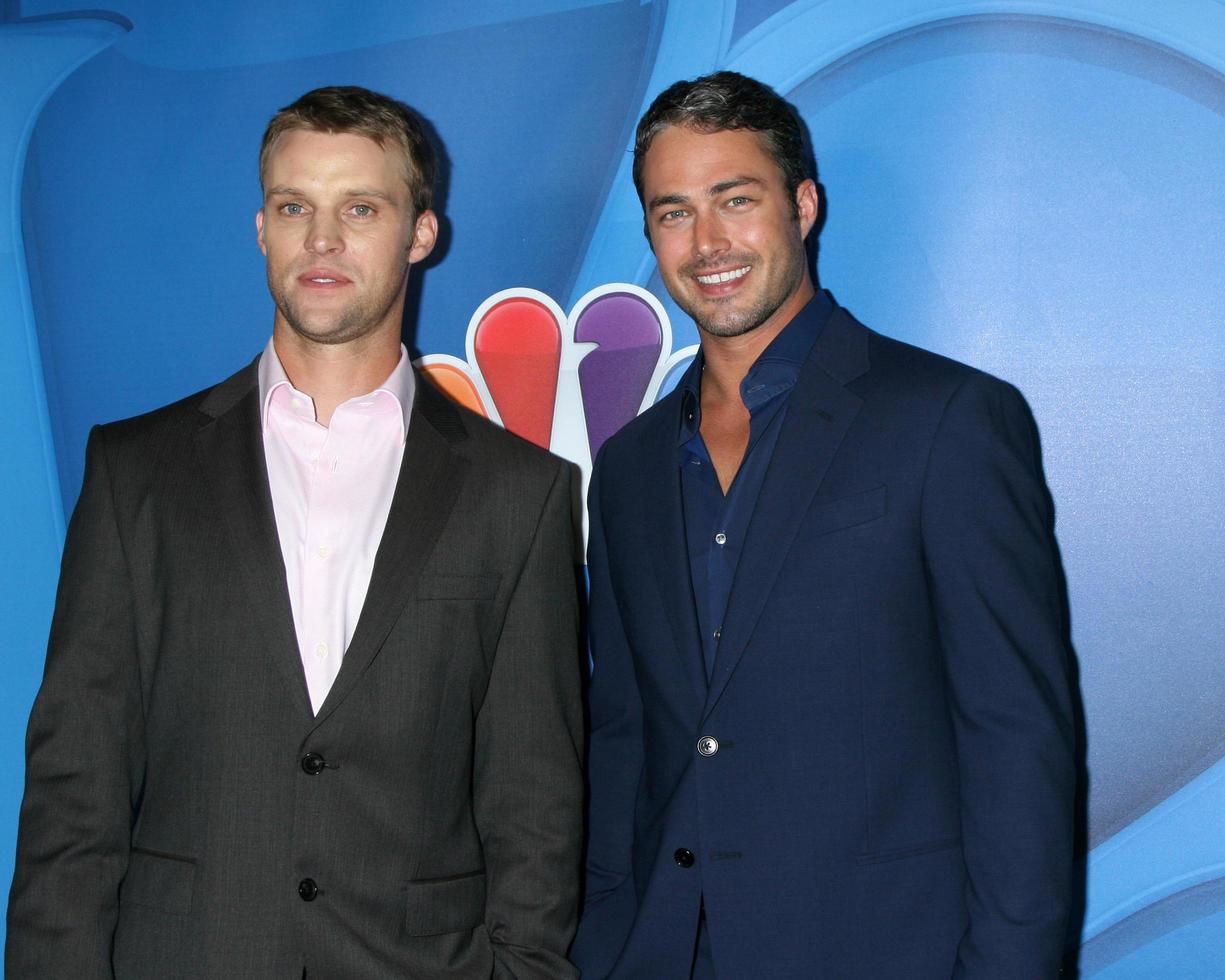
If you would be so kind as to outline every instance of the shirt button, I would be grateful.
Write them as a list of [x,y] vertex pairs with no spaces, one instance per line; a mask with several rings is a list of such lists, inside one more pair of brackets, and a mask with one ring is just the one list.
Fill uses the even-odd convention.
[[319,890],[315,881],[310,878],[304,878],[299,882],[297,890],[300,898],[306,902],[310,902],[314,901],[318,894]]
[[693,852],[686,848],[678,848],[674,853],[674,859],[676,864],[682,868],[689,868],[693,866],[695,859]]
[[326,559],[331,553],[331,549],[327,546],[319,546],[317,549],[317,556],[321,559]]
[[325,769],[326,763],[323,757],[317,753],[312,752],[303,757],[300,764],[303,771],[310,775],[318,775]]
[[318,643],[314,650],[314,654],[317,658],[322,659],[327,657],[329,650],[327,643]]
[[715,542],[719,545],[723,545],[726,543],[727,537],[724,532],[717,532],[714,537]]
[[719,743],[714,737],[708,736],[703,736],[697,742],[697,752],[704,757],[710,757],[715,755],[719,750]]
[[721,639],[721,635],[722,631],[720,626],[714,630],[712,635],[715,640]]

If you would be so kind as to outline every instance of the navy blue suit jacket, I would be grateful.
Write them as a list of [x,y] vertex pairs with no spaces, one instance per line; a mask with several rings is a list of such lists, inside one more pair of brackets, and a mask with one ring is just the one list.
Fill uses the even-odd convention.
[[[705,678],[685,548],[676,445],[679,406],[675,392],[608,440],[596,464],[589,495],[592,655],[589,842],[585,912],[572,955],[586,978],[688,978],[700,905],[704,902],[716,968],[729,980],[979,978],[1033,980],[1057,975],[1068,911],[1071,869],[1074,736],[1059,565],[1034,423],[1018,391],[980,371],[880,336],[836,308],[802,370],[744,544],[711,683]],[[706,735],[719,742],[713,756],[696,749]]]

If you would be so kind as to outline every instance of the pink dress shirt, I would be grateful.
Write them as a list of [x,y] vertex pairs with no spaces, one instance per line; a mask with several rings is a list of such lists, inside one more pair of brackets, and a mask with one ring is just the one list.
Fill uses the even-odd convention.
[[264,447],[276,525],[283,558],[298,645],[313,710],[317,713],[337,674],[361,612],[401,466],[414,392],[414,379],[405,348],[389,378],[371,393],[346,401],[336,409],[327,428],[316,421],[313,399],[293,388],[270,341],[262,354],[258,370]]

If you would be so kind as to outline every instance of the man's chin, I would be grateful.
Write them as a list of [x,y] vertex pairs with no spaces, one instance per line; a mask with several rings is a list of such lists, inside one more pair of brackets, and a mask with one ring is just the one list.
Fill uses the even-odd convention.
[[345,343],[361,335],[363,331],[353,324],[333,319],[325,320],[315,320],[299,318],[286,318],[286,322],[294,334],[303,340],[315,344],[332,346]]
[[740,336],[751,331],[763,321],[755,316],[756,311],[735,308],[733,296],[720,299],[686,296],[679,298],[674,294],[673,298],[682,309],[704,333],[720,338]]
[[753,312],[739,314],[733,311],[721,311],[721,315],[710,315],[710,311],[698,311],[699,315],[691,315],[696,323],[703,332],[712,336],[722,338],[734,338],[751,332],[761,325],[765,318],[757,315]]

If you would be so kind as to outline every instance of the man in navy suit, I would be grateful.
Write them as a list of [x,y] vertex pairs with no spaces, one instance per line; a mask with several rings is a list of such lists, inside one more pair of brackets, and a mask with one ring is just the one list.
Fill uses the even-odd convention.
[[819,197],[796,112],[768,87],[722,71],[663,91],[639,123],[633,169],[649,239],[667,290],[700,327],[701,352],[675,391],[608,441],[596,463],[589,499],[592,655],[589,842],[585,910],[572,956],[586,978],[766,980],[979,978],[1033,980],[1057,975],[1068,914],[1071,875],[1074,737],[1059,562],[1034,422],[1016,389],[979,371],[873,333],[814,287],[804,246],[819,213]]

